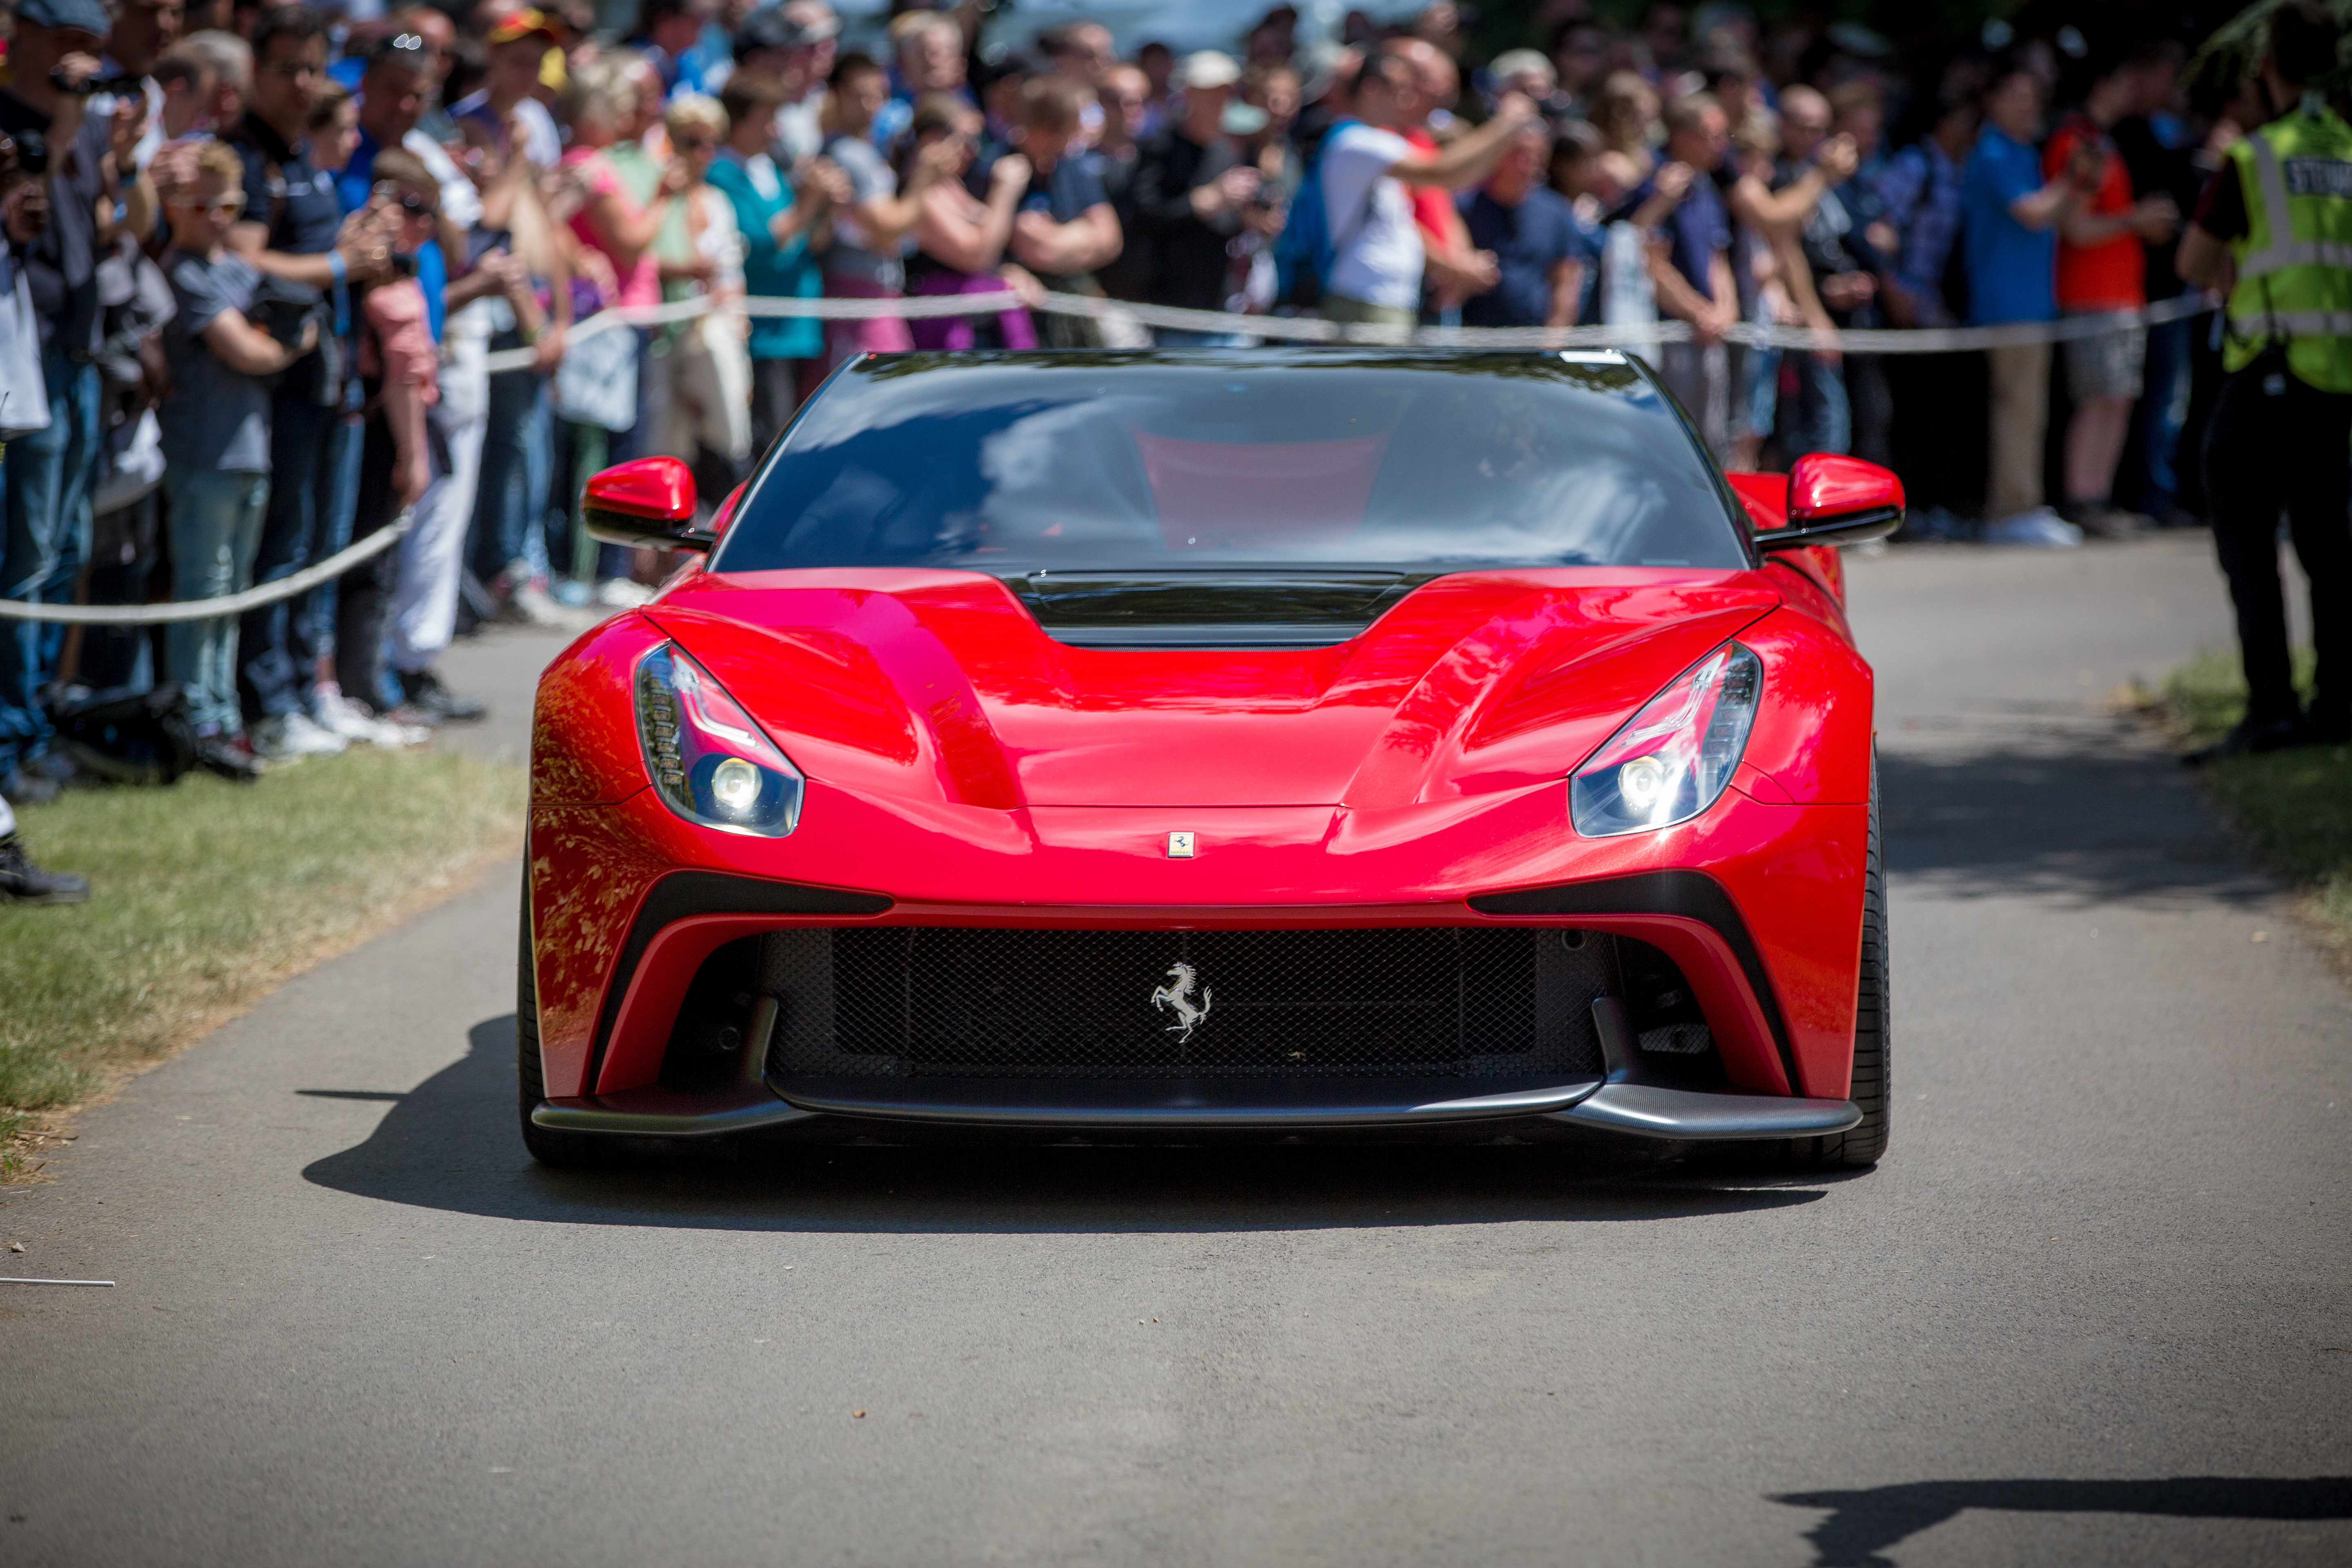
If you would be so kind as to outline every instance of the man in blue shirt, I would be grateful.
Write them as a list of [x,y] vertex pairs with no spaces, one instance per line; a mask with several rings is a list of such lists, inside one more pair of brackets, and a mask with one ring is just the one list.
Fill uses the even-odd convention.
[[[368,268],[373,244],[355,236],[352,248],[337,253],[343,212],[332,178],[313,164],[305,133],[312,89],[324,78],[328,40],[323,19],[305,7],[288,5],[263,12],[252,38],[257,70],[248,112],[222,137],[243,163],[247,207],[228,236],[228,246],[269,277],[318,291],[325,337],[348,336],[352,264]],[[271,395],[271,485],[266,517],[252,570],[255,584],[276,581],[300,570],[350,528],[331,515],[346,429],[341,409],[341,357],[330,343],[300,359],[277,379]],[[252,745],[266,758],[341,751],[344,742],[312,723],[304,702],[320,648],[314,604],[306,596],[247,613],[236,641],[241,703]]]
[[[398,146],[421,120],[430,94],[434,64],[430,44],[417,33],[401,32],[380,40],[372,51],[360,89],[360,141],[337,182],[337,193],[346,212],[357,212],[367,205],[373,190],[374,161],[381,151]],[[421,247],[415,257],[416,276],[426,299],[429,321],[436,341],[441,334],[449,270],[436,241]]]
[[[2021,66],[2010,66],[1998,75],[1984,97],[1985,125],[1963,174],[1963,247],[1969,294],[1969,320],[1978,325],[2055,320],[2054,277],[2057,227],[2079,198],[2074,184],[2065,177],[2045,184],[2036,146],[2044,111],[2041,79]],[[2049,544],[2079,543],[2079,533],[2043,504],[2042,474],[2050,344],[2044,341],[1988,350],[1990,397],[1985,535],[1988,542]]]
[[1465,326],[1496,327],[1569,326],[1575,324],[1586,273],[1598,257],[1588,247],[1569,203],[1539,182],[1549,163],[1550,133],[1540,121],[1519,131],[1486,184],[1456,198],[1473,248],[1494,255],[1500,277],[1496,288],[1464,300],[1461,318]]
[[[1729,256],[1732,235],[1728,214],[1715,183],[1729,148],[1728,120],[1720,105],[1706,94],[1695,94],[1668,104],[1664,116],[1669,134],[1664,156],[1694,171],[1687,192],[1649,239],[1649,269],[1660,315],[1688,321],[1693,334],[1688,342],[1660,344],[1659,374],[1696,424],[1708,448],[1720,460],[1729,449],[1728,359],[1723,335],[1739,320],[1739,303]],[[1625,203],[1628,210],[1640,208],[1657,194],[1655,174]]]

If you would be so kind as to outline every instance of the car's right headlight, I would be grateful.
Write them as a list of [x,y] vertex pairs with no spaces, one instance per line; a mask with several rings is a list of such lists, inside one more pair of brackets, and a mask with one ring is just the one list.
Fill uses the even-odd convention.
[[712,677],[674,644],[665,643],[645,655],[637,664],[634,684],[637,727],[646,764],[658,794],[676,814],[702,826],[748,835],[782,837],[795,828],[804,795],[804,776]]
[[1650,700],[1579,769],[1571,782],[1571,821],[1577,832],[1587,837],[1605,837],[1668,826],[1701,815],[1718,798],[1739,762],[1761,694],[1761,665],[1755,653],[1736,643],[1727,643]]

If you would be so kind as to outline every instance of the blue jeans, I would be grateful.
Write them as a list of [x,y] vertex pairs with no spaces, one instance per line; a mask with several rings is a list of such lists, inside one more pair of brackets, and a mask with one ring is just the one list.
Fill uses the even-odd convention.
[[[529,557],[529,531],[541,521],[549,490],[552,457],[551,396],[548,381],[530,370],[504,372],[491,376],[487,427],[479,470],[473,525],[472,569],[478,579],[488,584],[513,561]],[[492,348],[514,346],[498,339]]]
[[1797,352],[1788,357],[1796,377],[1795,405],[1790,415],[1790,458],[1814,452],[1843,454],[1850,450],[1852,436],[1851,407],[1842,363],[1830,363],[1811,352]]
[[[169,525],[176,600],[184,602],[224,596],[250,585],[253,564],[262,533],[271,487],[269,475],[230,470],[185,469],[175,466],[166,470],[165,486],[171,507]],[[237,618],[223,616],[171,625],[167,638],[167,670],[185,694],[191,721],[199,734],[239,732],[241,719],[236,682]]]
[[2138,473],[2116,486],[2135,509],[2161,519],[2175,507],[2179,486],[2175,457],[2187,409],[2186,389],[2193,333],[2203,322],[2190,318],[2148,328],[2143,379],[2144,390],[2136,415],[2140,458]]
[[[303,397],[273,398],[271,439],[272,485],[250,575],[257,584],[282,580],[320,558],[333,505],[341,414]],[[282,717],[302,710],[320,649],[303,601],[298,597],[251,611],[242,617],[237,644],[244,710],[251,719]]]
[[[0,597],[49,603],[68,602],[89,548],[97,463],[100,454],[100,377],[94,364],[73,364],[62,353],[47,350],[42,356],[51,418],[47,427],[9,443],[0,492],[5,493],[5,541],[0,551]],[[66,627],[53,623],[14,621],[0,625],[0,776],[43,752],[52,733],[41,703],[41,691],[57,671]]]
[[[330,503],[322,521],[314,556],[320,561],[330,558],[351,544],[358,500],[364,423],[354,413],[340,413],[331,437],[333,447],[330,459]],[[331,661],[335,654],[339,579],[330,579],[298,600],[310,647]]]

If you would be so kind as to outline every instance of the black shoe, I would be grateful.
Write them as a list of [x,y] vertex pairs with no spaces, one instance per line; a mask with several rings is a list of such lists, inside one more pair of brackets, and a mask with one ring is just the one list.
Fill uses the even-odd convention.
[[74,904],[87,900],[89,889],[87,880],[76,875],[46,871],[35,864],[25,852],[20,837],[12,834],[0,841],[0,896],[17,903]]
[[200,765],[221,777],[234,783],[249,784],[257,782],[264,771],[264,764],[240,737],[215,735],[198,738],[195,753]]
[[0,797],[14,806],[46,805],[55,800],[61,792],[62,786],[57,780],[16,768],[0,776]]
[[452,693],[441,680],[436,672],[430,669],[415,673],[402,672],[399,676],[406,705],[430,717],[429,722],[473,722],[484,719],[488,707],[481,700]]
[[2280,751],[2312,743],[2313,734],[2300,715],[2284,719],[2263,721],[2244,721],[2215,742],[2183,755],[2180,762],[2188,767],[2201,767],[2221,760]]

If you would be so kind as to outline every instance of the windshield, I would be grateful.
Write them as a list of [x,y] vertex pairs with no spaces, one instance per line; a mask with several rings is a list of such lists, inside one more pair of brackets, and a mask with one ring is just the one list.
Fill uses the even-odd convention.
[[1680,417],[1644,372],[1617,355],[1255,350],[1141,353],[905,354],[861,361],[834,379],[797,420],[757,478],[712,564],[719,571],[886,565],[961,568],[999,574],[1390,566],[1443,571],[1496,565],[1638,565],[1737,568],[1749,563],[1730,497]]

